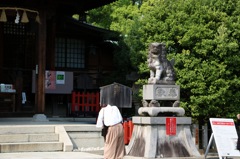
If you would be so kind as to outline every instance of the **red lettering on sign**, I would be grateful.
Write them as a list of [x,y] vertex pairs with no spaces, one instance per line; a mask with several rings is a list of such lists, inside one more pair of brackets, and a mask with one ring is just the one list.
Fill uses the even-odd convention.
[[215,125],[229,126],[234,126],[234,122],[230,122],[216,121],[212,121],[212,124]]

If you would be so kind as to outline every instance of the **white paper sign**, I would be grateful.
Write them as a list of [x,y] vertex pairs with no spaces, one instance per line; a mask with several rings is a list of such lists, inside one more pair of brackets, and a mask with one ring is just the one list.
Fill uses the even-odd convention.
[[210,118],[210,121],[213,133],[219,156],[223,157],[224,156],[240,156],[240,154],[239,150],[236,149],[236,145],[238,136],[236,130],[235,124],[233,120],[233,119],[214,118]]

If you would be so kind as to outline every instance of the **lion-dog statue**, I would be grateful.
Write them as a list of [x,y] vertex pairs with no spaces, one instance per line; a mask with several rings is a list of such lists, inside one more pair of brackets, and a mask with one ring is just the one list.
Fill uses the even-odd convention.
[[167,59],[166,55],[166,51],[165,44],[161,43],[154,42],[149,45],[148,57],[147,60],[148,66],[150,70],[150,78],[148,79],[148,83],[151,84],[161,83],[166,84],[171,84],[175,83],[175,72],[173,67],[174,63],[174,61],[172,58],[171,62]]

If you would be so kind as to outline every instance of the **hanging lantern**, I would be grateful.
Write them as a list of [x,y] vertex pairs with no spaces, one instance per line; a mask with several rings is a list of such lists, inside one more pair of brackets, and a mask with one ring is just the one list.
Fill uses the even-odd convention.
[[22,23],[28,23],[29,21],[28,17],[27,16],[26,11],[24,10],[21,20]]
[[7,22],[7,19],[6,14],[4,9],[3,9],[1,14],[0,21],[1,22]]

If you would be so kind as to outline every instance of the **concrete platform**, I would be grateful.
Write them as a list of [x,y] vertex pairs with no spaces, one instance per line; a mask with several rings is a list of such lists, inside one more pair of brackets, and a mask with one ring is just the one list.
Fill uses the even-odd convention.
[[[0,159],[103,159],[103,150],[101,149],[99,150],[95,150],[90,148],[82,151],[62,152],[29,152],[9,153],[0,153]],[[66,125],[72,127],[70,126],[79,125],[95,125],[97,119],[93,118],[61,118],[55,117],[57,118],[47,118],[50,120],[47,122],[38,122],[32,121],[32,118],[0,118],[0,126],[3,125],[55,125]],[[196,158],[192,157],[179,158],[177,159],[205,159],[204,158],[203,154],[201,157]],[[125,156],[124,159],[144,159],[141,157]],[[217,159],[220,157],[216,156],[208,156],[207,159]],[[165,158],[166,159],[176,159],[178,158]],[[240,159],[235,157],[231,159]]]
[[[103,159],[103,155],[101,151],[97,151],[95,152],[33,152],[15,153],[0,153],[0,158],[3,159]],[[197,158],[195,157],[189,157],[167,158],[160,158],[163,159],[204,159],[204,156],[202,156]],[[145,158],[140,157],[126,156],[122,159],[143,159]],[[219,157],[217,156],[209,156],[211,157],[207,157],[207,159],[219,159]],[[230,159],[240,159],[235,157]]]
[[96,122],[96,118],[68,118],[52,117],[47,119],[50,121],[35,121],[33,118],[29,117],[24,117],[22,118],[0,118],[0,125],[67,125],[84,124],[95,124]]
[[[43,131],[49,132],[48,130],[54,133],[58,134],[59,138],[58,142],[64,143],[64,147],[62,151],[66,151],[70,152],[74,150],[79,150],[83,151],[89,148],[95,150],[103,149],[104,141],[100,134],[101,129],[95,127],[96,122],[96,118],[62,118],[56,117],[52,118],[48,117],[48,119],[44,121],[37,121],[30,117],[28,118],[0,118],[0,137],[8,135],[7,132],[15,135],[19,134],[20,138],[24,138],[24,133],[29,137],[34,133],[38,134],[42,138],[44,138],[44,133],[39,133]],[[25,152],[24,148],[20,151],[20,148],[24,146],[14,146],[14,150],[10,142],[7,146],[12,149],[8,149],[8,152],[4,150],[4,153],[12,152],[10,153],[19,152]],[[47,151],[44,145],[35,150],[36,146],[30,151],[34,152]],[[27,140],[28,145],[33,144],[33,141]],[[41,142],[45,142],[49,141],[49,136],[47,136],[47,140]],[[54,145],[52,151],[53,152],[59,150],[54,150]],[[16,140],[12,141],[12,142],[16,143]],[[23,144],[22,142],[17,145]],[[27,149],[26,152],[29,152]]]
[[0,156],[1,159],[103,159],[103,155],[94,154],[90,153],[82,152],[25,152],[23,153],[1,153]]

